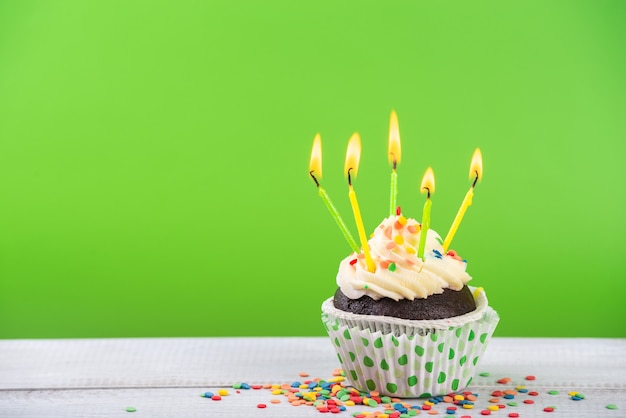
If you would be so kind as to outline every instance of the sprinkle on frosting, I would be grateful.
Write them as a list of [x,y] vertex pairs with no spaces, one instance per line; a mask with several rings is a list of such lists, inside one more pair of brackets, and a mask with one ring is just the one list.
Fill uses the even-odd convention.
[[465,271],[466,263],[453,249],[444,254],[441,237],[432,229],[427,230],[425,259],[421,260],[416,255],[422,227],[416,220],[404,217],[398,207],[395,215],[385,219],[377,228],[369,241],[369,245],[373,260],[377,267],[375,272],[369,272],[362,253],[351,255],[341,262],[337,278],[337,284],[345,295],[354,299],[367,295],[377,300],[386,296],[395,300],[406,299],[425,298],[433,294],[442,293],[445,288],[460,290],[471,278]]

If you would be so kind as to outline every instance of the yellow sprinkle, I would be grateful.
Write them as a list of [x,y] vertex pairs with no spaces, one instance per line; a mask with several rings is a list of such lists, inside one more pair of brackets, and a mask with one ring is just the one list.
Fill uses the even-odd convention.
[[273,389],[280,389],[280,385],[278,384],[274,384],[270,387]]
[[323,390],[323,388],[318,386],[319,387],[316,387],[313,389],[317,392],[321,392],[319,391]]
[[473,409],[474,407],[474,405],[470,404],[463,404],[463,408],[466,409]]
[[378,418],[387,418],[390,416],[387,414],[382,413],[378,415]]
[[481,292],[484,290],[483,287],[479,287],[477,288],[476,288],[473,294],[475,300],[476,299],[477,299]]
[[416,254],[416,251],[414,247],[412,246],[406,246],[405,248],[406,252],[412,254]]
[[345,406],[355,406],[355,405],[354,401],[349,400],[345,402]]
[[573,392],[570,392],[569,391],[568,396],[575,396],[579,393],[575,391],[571,391]]
[[278,389],[274,389],[271,393],[273,395],[278,395],[282,394],[282,390]]
[[345,380],[346,379],[342,376],[338,376],[327,380],[329,382],[333,383],[337,382],[341,382]]
[[516,390],[521,390],[526,389],[526,387],[521,385],[519,386],[518,387],[517,385]]
[[307,389],[308,387],[309,386],[305,384],[302,384],[298,387],[301,389]]
[[225,389],[221,389],[217,391],[220,396],[226,396],[228,395],[228,391]]
[[425,406],[426,405],[433,406],[436,405],[432,402],[428,401],[424,401]]
[[498,411],[499,409],[498,405],[491,405],[486,408],[489,410],[494,411]]
[[333,395],[337,393],[338,391],[342,389],[340,385],[334,385],[331,390],[331,392]]
[[405,217],[401,215],[402,216],[399,216],[397,220],[401,225],[405,225],[407,222],[407,221],[406,217]]
[[463,395],[455,395],[454,398],[454,400],[460,401],[465,399]]
[[404,239],[402,235],[397,235],[394,237],[394,241],[398,244],[400,245],[404,243]]

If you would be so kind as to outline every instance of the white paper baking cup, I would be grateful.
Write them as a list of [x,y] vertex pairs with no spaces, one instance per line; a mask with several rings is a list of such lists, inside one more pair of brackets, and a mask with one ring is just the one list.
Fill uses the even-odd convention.
[[499,316],[489,305],[485,292],[481,291],[476,300],[477,307],[475,311],[456,317],[438,320],[405,320],[392,317],[354,314],[336,309],[331,297],[322,304],[322,320],[337,352],[342,367],[350,384],[362,392],[377,391],[384,395],[399,397],[429,397],[460,391],[469,385],[475,374],[477,365],[499,321]]

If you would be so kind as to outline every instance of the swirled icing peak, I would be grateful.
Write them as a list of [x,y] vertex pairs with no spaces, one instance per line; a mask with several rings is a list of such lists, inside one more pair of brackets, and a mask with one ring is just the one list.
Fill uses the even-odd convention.
[[466,262],[451,250],[444,254],[441,237],[431,229],[427,230],[424,260],[417,257],[417,249],[421,232],[421,225],[415,220],[398,214],[385,219],[376,229],[369,241],[371,255],[376,265],[376,272],[368,272],[363,254],[354,253],[341,261],[337,277],[337,284],[345,295],[353,299],[366,295],[376,300],[386,297],[396,300],[405,299],[425,298],[433,294],[441,293],[447,288],[459,291],[471,278],[466,272]]

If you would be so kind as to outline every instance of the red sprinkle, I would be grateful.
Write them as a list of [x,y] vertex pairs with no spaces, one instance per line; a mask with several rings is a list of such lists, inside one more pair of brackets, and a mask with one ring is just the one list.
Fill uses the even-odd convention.
[[533,375],[529,375],[525,377],[525,379],[531,381],[536,379],[537,378]]
[[528,395],[531,396],[538,396],[539,394],[539,393],[535,391],[532,391],[528,392]]
[[511,413],[510,414],[509,412],[508,417],[513,418],[518,418],[519,416],[519,414],[514,412]]
[[457,255],[457,254],[454,250],[450,250],[447,252],[447,256],[448,255],[453,257]]
[[430,410],[431,408],[431,406],[429,405],[422,405],[421,408],[423,410]]
[[257,408],[262,408],[260,409],[265,408],[268,406],[265,404],[261,403],[257,405]]
[[401,208],[399,205],[396,209],[396,215],[399,216],[401,215]]
[[525,404],[534,404],[534,401],[530,399],[527,399],[523,401]]
[[348,263],[351,265],[353,265],[357,263],[357,259],[353,259]]
[[479,413],[481,413],[481,415],[491,415],[491,411],[489,410],[483,410]]
[[497,379],[497,383],[501,384],[505,384],[510,382],[511,380],[510,378],[506,377],[507,378],[502,378],[498,380]]
[[552,407],[548,407],[544,408],[544,411],[547,412],[553,412],[554,410],[554,408]]
[[499,390],[496,390],[492,392],[492,396],[497,397],[501,397],[503,396],[503,392]]
[[221,400],[221,396],[217,395],[215,395],[211,397],[212,400],[217,401]]
[[256,385],[251,385],[251,388],[257,390],[262,389],[262,385],[254,384]]

